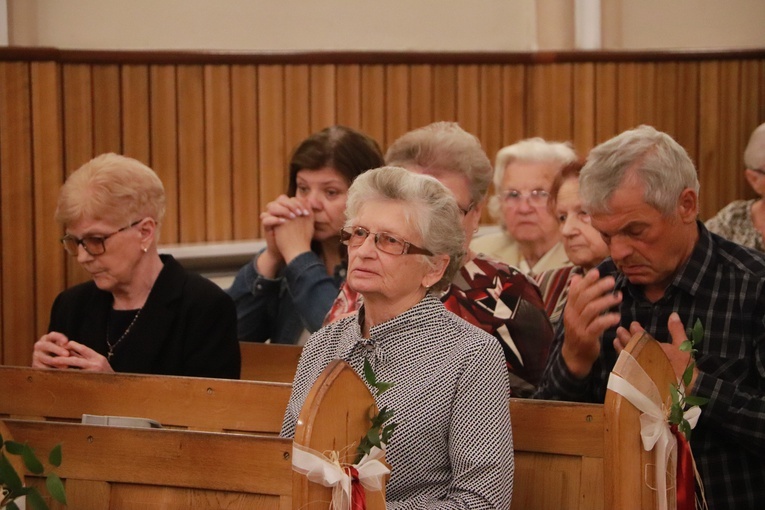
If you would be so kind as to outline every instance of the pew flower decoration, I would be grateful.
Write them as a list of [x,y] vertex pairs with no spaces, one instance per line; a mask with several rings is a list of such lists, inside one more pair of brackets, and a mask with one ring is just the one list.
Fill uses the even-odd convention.
[[[5,440],[0,434],[0,490],[0,508],[11,510],[19,510],[19,506],[15,502],[18,498],[26,496],[26,505],[33,510],[48,510],[48,506],[37,488],[24,486],[23,480],[10,461],[6,454],[19,456],[28,470],[34,474],[41,475],[45,473],[45,468],[29,445],[20,443],[10,440]],[[66,497],[63,482],[53,471],[49,471],[46,476],[46,488],[51,497],[66,506]],[[61,444],[55,446],[49,454],[48,463],[55,467],[59,467],[62,459]]]
[[703,405],[709,402],[707,398],[690,395],[686,395],[685,390],[691,382],[695,365],[696,345],[702,341],[704,332],[701,321],[697,319],[687,339],[680,346],[681,351],[690,353],[690,358],[680,382],[670,385],[670,392],[672,401],[669,413],[668,422],[676,427],[686,440],[690,440],[692,426],[688,419],[690,417],[695,420],[700,412],[699,406]]
[[[387,443],[395,430],[396,423],[392,422],[386,424],[393,416],[394,412],[383,406],[378,413],[370,415],[371,423],[370,428],[366,435],[361,438],[357,451],[356,463],[360,462],[365,455],[369,455],[374,447],[384,451]],[[365,357],[364,364],[364,376],[367,383],[376,390],[376,396],[380,395],[392,387],[395,383],[389,383],[376,380],[376,376],[369,361]]]

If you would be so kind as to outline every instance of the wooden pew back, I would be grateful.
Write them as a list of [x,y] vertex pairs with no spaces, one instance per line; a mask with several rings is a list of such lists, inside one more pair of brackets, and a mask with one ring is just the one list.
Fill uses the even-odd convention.
[[270,344],[251,342],[240,342],[241,360],[241,379],[247,380],[285,382],[291,384],[295,375],[302,347],[294,345]]
[[113,415],[147,418],[160,422],[165,427],[186,428],[198,430],[279,434],[292,385],[283,383],[117,373],[110,374],[0,366],[0,416],[65,421],[80,421],[82,414]]

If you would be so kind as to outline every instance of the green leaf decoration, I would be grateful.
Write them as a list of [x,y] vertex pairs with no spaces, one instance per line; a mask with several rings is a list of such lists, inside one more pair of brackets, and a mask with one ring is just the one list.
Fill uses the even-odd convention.
[[374,385],[377,390],[377,394],[379,395],[383,393],[389,389],[394,386],[395,383],[378,382],[378,383]]
[[29,506],[34,510],[50,510],[47,504],[40,494],[36,489],[32,489],[27,495],[26,500],[28,508]]
[[694,361],[690,361],[683,374],[682,379],[683,383],[686,388],[690,385],[693,376],[693,372],[695,365]]
[[25,445],[21,443],[15,441],[9,440],[5,444],[6,451],[14,455],[22,455],[25,447]]
[[60,467],[62,460],[62,450],[60,442],[52,449],[49,455],[49,463],[55,467]]
[[697,318],[693,328],[691,337],[693,345],[700,343],[703,339],[703,333],[704,335],[703,326],[701,320]]
[[680,351],[685,352],[691,352],[693,349],[693,344],[691,341],[687,340],[682,342],[679,348]]
[[56,474],[51,472],[48,475],[46,479],[46,487],[51,496],[57,501],[65,505],[67,504],[65,492],[64,485],[60,477]]
[[709,401],[709,399],[705,397],[694,396],[685,396],[685,403],[689,406],[693,407],[694,406],[701,406],[707,404]]
[[27,468],[33,473],[39,475],[44,472],[44,468],[41,462],[37,458],[32,448],[27,445],[25,445],[21,456]]
[[16,471],[7,458],[4,453],[0,453],[0,477],[3,481],[5,486],[13,493],[19,492],[23,486],[21,479]]
[[364,375],[366,380],[371,386],[376,387],[376,377],[373,370],[368,358],[364,358]]

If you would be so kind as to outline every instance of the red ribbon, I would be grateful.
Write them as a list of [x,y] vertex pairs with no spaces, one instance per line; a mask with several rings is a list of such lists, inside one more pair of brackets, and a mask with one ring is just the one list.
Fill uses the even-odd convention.
[[678,451],[677,460],[676,492],[677,506],[677,510],[695,510],[696,506],[695,501],[695,477],[693,461],[690,447],[684,435],[678,429],[676,425],[671,425],[671,430],[676,438]]
[[351,495],[351,510],[366,510],[365,490],[358,478],[358,472],[356,468],[352,466],[346,468],[352,479],[351,488],[352,486]]

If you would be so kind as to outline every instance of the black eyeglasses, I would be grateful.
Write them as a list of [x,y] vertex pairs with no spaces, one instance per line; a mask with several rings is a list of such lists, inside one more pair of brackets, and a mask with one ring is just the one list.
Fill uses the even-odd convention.
[[527,197],[530,205],[537,207],[541,207],[546,205],[549,198],[549,192],[542,189],[537,189],[533,190],[528,193],[524,193],[517,190],[512,189],[510,190],[506,190],[501,193],[501,197],[506,204],[516,206],[520,204],[521,200],[525,197]]
[[70,234],[65,235],[60,240],[69,255],[76,256],[78,253],[78,246],[82,245],[86,252],[92,256],[97,256],[105,253],[105,241],[109,238],[115,235],[139,224],[144,219],[141,219],[134,222],[129,225],[109,234],[101,235],[86,236],[82,238],[78,238]]
[[385,232],[380,232],[374,233],[363,227],[357,226],[349,226],[340,230],[340,242],[348,246],[355,248],[361,246],[370,235],[373,235],[376,247],[386,253],[394,255],[415,254],[421,254],[429,256],[434,254],[428,250],[419,247],[393,234]]

